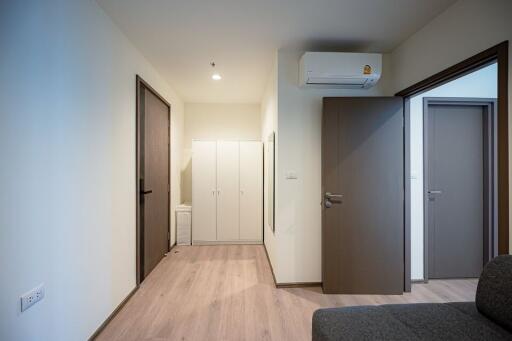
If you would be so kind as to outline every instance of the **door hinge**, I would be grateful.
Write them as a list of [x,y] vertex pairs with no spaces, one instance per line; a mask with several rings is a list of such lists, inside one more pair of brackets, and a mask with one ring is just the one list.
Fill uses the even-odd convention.
[[169,242],[170,240],[170,234],[169,230],[167,234],[168,240]]
[[168,193],[170,193],[170,184],[168,184]]

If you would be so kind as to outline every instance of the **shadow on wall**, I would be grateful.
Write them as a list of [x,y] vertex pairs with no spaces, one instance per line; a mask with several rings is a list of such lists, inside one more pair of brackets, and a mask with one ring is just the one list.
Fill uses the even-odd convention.
[[191,149],[185,149],[183,158],[185,161],[181,171],[181,182],[182,194],[181,198],[183,203],[192,203],[192,195],[191,191],[192,185],[192,168]]

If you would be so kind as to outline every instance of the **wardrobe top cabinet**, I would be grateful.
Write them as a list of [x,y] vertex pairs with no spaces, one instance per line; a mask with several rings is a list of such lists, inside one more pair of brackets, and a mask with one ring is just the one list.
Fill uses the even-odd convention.
[[211,141],[193,140],[192,145],[192,228],[193,244],[261,244],[263,235],[262,203],[263,181],[263,144],[259,141]]

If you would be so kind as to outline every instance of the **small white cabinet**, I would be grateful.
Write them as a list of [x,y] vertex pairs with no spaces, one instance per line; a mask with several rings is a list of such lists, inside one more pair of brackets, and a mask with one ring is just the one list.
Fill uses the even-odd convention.
[[190,205],[183,204],[177,206],[175,210],[176,214],[176,225],[177,245],[191,245],[191,237],[192,209]]
[[262,143],[258,141],[196,141],[192,142],[192,190],[193,224],[192,228],[193,244],[248,243],[262,243],[262,192],[263,150]]

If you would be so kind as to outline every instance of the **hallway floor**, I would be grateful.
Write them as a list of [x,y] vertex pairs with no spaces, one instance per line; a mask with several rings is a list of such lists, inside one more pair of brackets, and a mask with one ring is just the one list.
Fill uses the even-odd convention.
[[477,279],[457,280],[432,280],[427,284],[413,284],[412,293],[395,296],[363,295],[322,295],[320,287],[276,289],[263,245],[232,245],[228,246],[183,246],[173,248],[143,283],[138,290],[96,340],[152,340],[156,341],[171,340],[311,340],[311,316],[317,308],[392,303],[463,301],[473,301],[477,285]]

